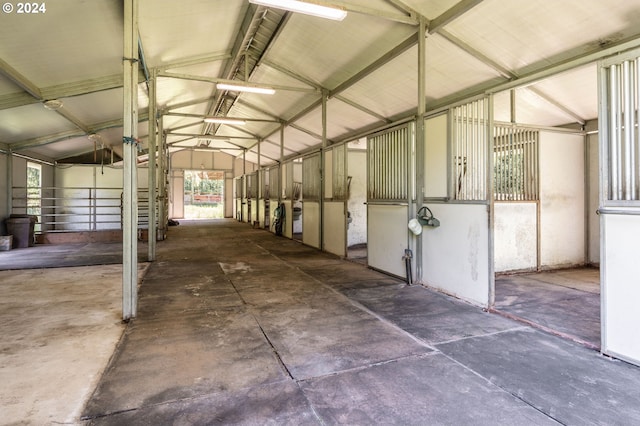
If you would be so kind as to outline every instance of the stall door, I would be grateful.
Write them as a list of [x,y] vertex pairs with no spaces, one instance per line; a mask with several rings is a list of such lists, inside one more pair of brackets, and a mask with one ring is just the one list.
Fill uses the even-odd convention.
[[302,240],[304,244],[314,247],[320,248],[321,209],[321,172],[320,168],[321,162],[321,154],[317,153],[303,158],[302,165]]
[[404,253],[409,247],[408,223],[409,215],[410,181],[411,168],[410,163],[411,131],[409,124],[370,136],[367,145],[368,176],[367,191],[367,222],[368,266],[396,276],[406,278]]
[[347,165],[346,144],[342,144],[329,149],[325,152],[324,165],[324,186],[325,190],[323,208],[323,225],[322,229],[323,239],[323,250],[345,258],[347,253]]
[[625,54],[600,63],[600,89],[599,138],[601,165],[600,223],[601,227],[601,294],[602,352],[623,359],[640,366],[640,310],[637,305],[640,298],[640,284],[637,269],[640,246],[640,136],[637,131],[640,119],[636,102],[637,91],[640,86],[640,50]]

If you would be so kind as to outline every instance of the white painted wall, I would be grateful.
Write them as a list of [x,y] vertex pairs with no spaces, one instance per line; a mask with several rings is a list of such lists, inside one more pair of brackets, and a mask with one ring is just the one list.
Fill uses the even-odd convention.
[[[343,201],[336,202],[326,201],[324,204],[324,212],[323,249],[326,251],[342,257],[346,257],[346,218],[345,205]],[[306,231],[303,235],[306,235]]]
[[585,264],[585,184],[584,137],[580,135],[540,131],[540,194],[541,264],[543,268],[557,268]]
[[465,204],[433,203],[428,205],[436,218],[440,220],[440,227],[434,228],[424,227],[421,236],[423,243],[423,281],[426,285],[475,304],[482,306],[488,306],[489,285],[491,281],[489,265],[489,247],[488,206],[481,204]]
[[604,243],[602,255],[601,273],[602,291],[602,314],[603,334],[602,349],[604,353],[626,360],[640,366],[640,310],[637,305],[640,298],[640,278],[637,271],[638,255],[640,251],[640,216],[606,214],[602,216],[601,220]]
[[494,206],[494,258],[495,272],[533,270],[537,268],[537,202],[518,202],[500,203],[496,202]]
[[368,265],[379,270],[384,271],[397,276],[406,278],[405,263],[403,259],[405,249],[408,249],[408,230],[407,226],[408,218],[408,206],[380,205],[368,204],[367,208],[368,212]]
[[302,225],[303,243],[316,248],[320,248],[321,233],[320,230],[320,202],[308,201],[303,203],[303,215],[304,219]]
[[367,220],[366,197],[367,176],[366,155],[366,150],[362,149],[352,149],[350,146],[347,153],[348,169],[347,175],[351,177],[351,181],[347,208],[351,216],[351,222],[348,226],[347,237],[347,245],[351,246],[359,244],[367,243]]

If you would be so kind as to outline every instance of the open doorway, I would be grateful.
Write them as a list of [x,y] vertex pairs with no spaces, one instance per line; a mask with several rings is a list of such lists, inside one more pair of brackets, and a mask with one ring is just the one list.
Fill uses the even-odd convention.
[[184,170],[184,219],[222,219],[224,216],[224,172],[211,170]]
[[[598,199],[597,136],[581,130],[496,122],[494,126],[493,178],[494,184],[494,229],[495,309],[501,313],[593,348],[600,348],[600,288],[598,248],[592,243],[600,237],[594,210],[590,205]],[[496,95],[498,102],[501,95],[505,104],[509,97],[508,93]]]
[[367,184],[366,179],[367,175],[366,144],[366,137],[347,144],[347,195],[348,199],[347,208],[347,258],[353,261],[360,263],[367,264],[367,223],[366,192]]
[[40,164],[29,162],[27,162],[27,214],[36,217],[36,222],[34,226],[34,232],[38,233],[41,232],[42,214],[42,169]]

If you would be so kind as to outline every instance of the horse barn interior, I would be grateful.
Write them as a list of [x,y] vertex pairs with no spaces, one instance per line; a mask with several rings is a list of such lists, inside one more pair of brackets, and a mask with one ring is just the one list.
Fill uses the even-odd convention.
[[[0,424],[558,424],[640,424],[640,284],[637,267],[640,232],[640,0],[315,0],[311,1],[205,0],[59,0],[28,3],[4,2],[0,24]],[[214,218],[194,217],[194,206],[218,212]]]

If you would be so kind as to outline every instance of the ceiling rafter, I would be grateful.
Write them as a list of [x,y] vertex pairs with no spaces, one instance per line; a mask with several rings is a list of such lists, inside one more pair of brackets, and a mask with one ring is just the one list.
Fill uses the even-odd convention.
[[484,1],[482,0],[463,0],[458,3],[434,19],[427,23],[427,32],[432,33],[437,32],[456,19],[470,11],[473,8]]
[[38,100],[43,100],[42,95],[39,88],[5,61],[0,58],[0,72],[7,77],[10,81],[16,85],[21,89],[26,92],[34,98]]
[[[88,133],[80,129],[72,130],[43,136],[31,139],[13,143],[11,145],[12,150],[17,151],[42,146],[61,141],[86,136],[89,134],[112,128],[123,127],[123,119],[117,119],[96,124],[88,127]],[[138,123],[148,121],[148,113],[144,112],[139,114]]]
[[[508,80],[519,79],[517,72],[507,69],[491,59],[484,54],[445,30],[440,30],[439,34],[449,42],[455,46],[461,49],[481,62],[498,72],[503,77]],[[560,110],[564,113],[573,118],[580,124],[586,124],[586,119],[559,102],[552,97],[542,92],[537,88],[530,86],[528,89],[542,99]]]
[[334,98],[355,108],[363,112],[380,120],[381,121],[390,122],[392,121],[388,118],[371,110],[371,109],[365,107],[341,95],[335,95]]
[[164,64],[161,66],[155,68],[159,71],[166,71],[170,69],[180,68],[185,67],[207,63],[220,61],[227,60],[231,58],[231,53],[227,52],[222,53],[216,53],[204,55],[200,55],[189,57],[183,58]]
[[266,60],[261,61],[261,65],[266,65],[266,66],[282,73],[297,80],[314,88],[319,92],[326,89],[319,83],[313,81],[307,77],[301,75],[280,64],[264,59]]
[[384,19],[405,24],[414,25],[418,25],[418,18],[412,14],[407,15],[388,12],[373,8],[354,4],[348,2],[335,0],[331,1],[313,0],[315,4],[342,9],[348,12],[352,12],[366,15]]

